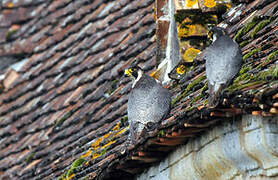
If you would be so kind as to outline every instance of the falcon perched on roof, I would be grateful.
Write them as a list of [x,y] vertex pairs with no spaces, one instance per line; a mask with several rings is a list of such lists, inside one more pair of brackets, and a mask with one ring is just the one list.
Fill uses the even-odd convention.
[[243,61],[242,54],[241,50],[238,44],[228,36],[223,28],[217,27],[213,27],[210,31],[208,35],[213,41],[209,47],[205,49],[204,53],[204,57],[206,60],[206,74],[208,82],[209,94],[209,107],[216,107],[219,102],[219,97],[223,89],[232,83],[233,80],[238,73],[241,67]]
[[155,122],[157,123],[164,118],[166,118],[170,111],[171,107],[171,95],[170,91],[162,86],[157,80],[150,76],[145,74],[141,68],[136,66],[129,68],[125,70],[125,75],[133,78],[134,80],[130,94],[129,94],[127,111],[129,124],[130,125],[129,143],[135,144],[136,141],[141,134],[144,128],[147,128],[144,130],[153,130]]

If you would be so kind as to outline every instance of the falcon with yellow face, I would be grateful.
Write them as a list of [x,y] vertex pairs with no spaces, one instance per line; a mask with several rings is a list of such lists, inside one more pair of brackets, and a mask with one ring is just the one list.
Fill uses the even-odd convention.
[[135,144],[137,139],[141,134],[143,130],[153,130],[155,124],[160,122],[162,119],[166,118],[170,111],[171,107],[171,95],[170,91],[162,86],[157,80],[150,76],[145,74],[141,68],[137,66],[133,66],[125,70],[125,75],[131,77],[133,80],[132,90],[131,91],[128,98],[128,105],[127,109],[129,125],[130,125],[129,143]]
[[211,38],[213,42],[209,47],[204,50],[204,57],[206,61],[206,74],[208,82],[209,94],[209,106],[216,107],[219,103],[219,98],[221,94],[223,89],[230,85],[240,70],[243,62],[242,52],[238,44],[228,36],[223,28],[217,27],[213,27],[208,34],[209,38]]

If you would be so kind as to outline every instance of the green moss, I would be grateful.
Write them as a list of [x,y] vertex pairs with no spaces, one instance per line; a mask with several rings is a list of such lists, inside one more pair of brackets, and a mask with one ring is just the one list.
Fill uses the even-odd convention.
[[249,65],[242,67],[239,73],[239,75],[240,75],[244,74],[252,69],[253,68]]
[[72,164],[71,167],[68,171],[63,173],[58,179],[59,180],[64,180],[69,177],[74,173],[76,169],[80,167],[82,165],[83,165],[86,160],[83,158],[78,158],[80,159],[76,159]]
[[158,134],[158,137],[164,137],[166,134],[164,130],[160,130]]
[[190,92],[188,91],[192,90],[193,86],[194,87],[202,81],[206,79],[206,76],[201,76],[188,85],[185,91]]
[[[245,81],[249,79],[250,78],[249,75],[250,77],[249,73],[245,73],[241,75],[239,79],[236,80],[240,81]],[[238,81],[234,81],[236,82]]]
[[255,16],[252,20],[239,30],[237,34],[235,35],[234,39],[235,41],[239,41],[241,38],[243,36],[247,33],[254,27],[256,26],[256,25],[259,21],[260,20],[258,16]]
[[252,66],[250,65],[246,65],[242,67],[239,73],[237,78],[234,80],[234,84],[238,83],[238,82],[247,80],[251,77],[248,76],[250,76],[248,72],[252,69]]
[[7,41],[11,40],[12,36],[13,35],[19,30],[11,30],[9,31],[8,31],[6,35],[6,39]]
[[245,62],[248,58],[257,53],[262,50],[260,49],[262,48],[257,48],[251,51],[245,55],[244,54],[243,59]]
[[277,79],[278,77],[278,66],[274,66],[276,67],[273,67],[268,70],[259,72],[258,74],[252,76],[248,75],[248,73],[247,72],[243,74],[245,76],[243,77],[239,77],[234,81],[233,85],[232,85],[227,88],[226,89],[231,92],[239,90],[252,86],[259,84],[260,84],[264,83],[269,82],[270,77],[272,79]]
[[74,168],[76,168],[82,165],[86,160],[84,158],[80,158],[78,159],[77,159],[73,162],[71,167]]
[[120,119],[120,127],[123,127],[126,123],[128,120],[128,116],[127,115],[123,117]]
[[275,59],[278,54],[278,50],[277,50],[273,52],[267,57],[267,61],[271,61]]
[[206,99],[203,103],[203,105],[208,105],[208,99]]
[[72,163],[71,168],[67,171],[66,176],[66,177],[70,177],[75,171],[75,170],[83,164],[86,160],[83,158],[78,158],[80,159],[77,159]]
[[258,64],[255,68],[255,69],[260,70],[261,70],[263,66],[262,62],[261,64]]
[[269,19],[261,21],[259,24],[257,24],[251,34],[251,38],[254,38],[258,32],[262,29],[272,21],[271,18]]
[[241,41],[240,46],[241,48],[247,45],[249,42],[250,41],[246,40],[242,42]]
[[54,127],[58,127],[62,125],[64,121],[70,117],[71,117],[72,113],[72,111],[70,111],[63,116],[63,117],[56,121],[55,125],[54,126]]
[[74,175],[75,170],[76,169],[72,168],[68,170],[66,176],[66,177],[70,177],[73,173]]
[[35,155],[35,152],[32,152],[25,160],[25,161],[27,164],[30,163],[33,159]]
[[193,99],[190,104],[191,106],[195,103],[201,99],[205,96],[205,91],[208,90],[208,84],[206,81],[205,85],[201,88],[200,94]]
[[177,98],[173,99],[171,103],[172,105],[173,106],[183,98],[187,96],[188,94],[189,96],[189,94],[193,88],[194,87],[202,81],[206,79],[206,76],[202,76],[198,78],[188,85],[184,92],[176,97]]
[[112,84],[116,84],[120,81],[116,79],[117,80],[113,80],[112,83]]
[[102,156],[107,153],[108,148],[106,148],[100,152],[100,156]]
[[190,104],[191,106],[203,97],[201,94],[197,96],[190,102]]
[[128,120],[128,116],[127,115],[125,116],[121,119],[123,122],[127,122]]
[[171,105],[173,108],[175,104],[180,101],[183,96],[181,95],[183,94],[181,94],[176,97],[177,98],[172,99]]
[[274,79],[277,79],[278,77],[278,66],[276,65],[277,66],[273,67],[268,70],[259,72],[257,76],[256,75],[256,79],[264,80],[267,81],[268,79],[268,77],[270,77]]
[[208,83],[207,81],[203,87],[202,86],[200,93],[202,94],[200,95],[205,95],[205,91],[208,90]]
[[232,88],[234,89],[229,89],[235,91],[244,89],[245,88],[253,86],[259,84],[263,83],[265,81],[256,81],[247,83],[239,85],[238,85],[234,87]]

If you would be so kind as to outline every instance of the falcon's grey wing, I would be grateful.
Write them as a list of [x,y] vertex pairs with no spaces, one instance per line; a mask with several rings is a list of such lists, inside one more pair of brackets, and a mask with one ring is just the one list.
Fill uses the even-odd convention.
[[139,125],[137,130],[136,136],[142,132],[142,127],[146,126],[148,122],[154,122],[154,123],[158,122],[168,114],[170,110],[171,100],[171,95],[169,91],[156,82],[156,80],[150,76],[144,75],[143,79],[140,79],[132,90],[129,95],[128,104],[128,113],[129,123],[131,124],[138,121]]
[[162,85],[157,83],[157,84],[152,90],[150,93],[151,97],[153,103],[150,104],[149,113],[150,111],[150,117],[152,118],[152,122],[154,122],[156,123],[165,118],[166,118],[169,113],[171,109],[171,94],[169,90],[162,87]]
[[127,141],[128,146],[130,144],[135,144],[136,140],[135,131],[136,127],[135,122],[131,121],[129,121],[129,133],[130,131]]
[[218,98],[222,90],[230,84],[239,71],[241,67],[242,61],[242,54],[240,49],[237,43],[233,41],[230,37],[226,36],[222,36],[215,41],[212,45],[205,50],[205,54],[204,56],[206,60],[206,73],[209,87],[210,97],[210,106],[216,106]]

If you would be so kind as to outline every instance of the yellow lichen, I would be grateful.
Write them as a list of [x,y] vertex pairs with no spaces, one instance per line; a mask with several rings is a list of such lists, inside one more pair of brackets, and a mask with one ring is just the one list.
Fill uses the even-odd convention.
[[123,129],[114,135],[117,136],[123,133],[128,129],[126,128]]
[[[76,169],[82,165],[88,166],[89,164],[90,158],[92,161],[93,160],[106,154],[109,149],[109,145],[110,146],[118,141],[114,139],[117,137],[128,130],[129,126],[124,128],[121,131],[121,121],[119,121],[110,131],[101,137],[95,140],[95,142],[90,146],[92,146],[85,154],[81,155],[81,157],[73,162],[70,169],[59,177],[59,180],[69,180],[75,177],[74,171],[79,171]],[[84,158],[91,157],[87,159]]]
[[184,74],[186,70],[186,67],[184,65],[180,65],[177,69],[177,73],[180,74]]
[[154,19],[156,22],[157,18],[157,8],[158,7],[154,6]]
[[97,158],[101,156],[101,154],[95,153],[94,152],[92,159],[92,160]]
[[156,73],[156,71],[154,71],[149,75],[152,77],[154,77]]
[[116,141],[115,139],[114,141],[110,141],[110,142],[101,147],[101,149],[104,149],[109,146],[117,142]]
[[158,69],[154,71],[149,75],[152,77],[158,80],[162,73],[160,69]]
[[189,35],[194,35],[196,32],[196,26],[194,25],[189,25]]
[[[93,160],[104,155],[107,151],[111,145],[117,142],[118,141],[114,139],[123,133],[126,132],[129,127],[129,126],[124,128],[121,130],[120,131],[121,121],[119,121],[110,131],[101,137],[95,140],[95,142],[90,146],[92,146],[85,154],[81,155],[80,159],[84,159],[84,165],[87,166],[89,165],[89,161],[87,158],[86,160],[83,158],[90,157],[91,160]],[[72,167],[68,172],[64,179],[69,178],[70,179],[75,176],[70,175],[74,172],[74,170],[76,169],[72,168],[76,166],[74,165],[72,165]],[[102,145],[105,141],[106,144]],[[61,175],[60,179],[63,178]]]
[[178,28],[178,33],[179,37],[185,37],[194,35],[196,32],[196,25],[187,25],[184,27],[181,26],[183,25],[179,25]]
[[120,128],[120,122],[118,123],[117,124],[113,129],[114,130],[119,130]]
[[81,158],[84,158],[90,156],[92,154],[92,150],[90,149],[89,151],[82,155],[81,154]]
[[204,5],[209,8],[212,8],[216,6],[216,4],[215,0],[205,0],[205,1]]
[[228,9],[229,9],[233,6],[232,5],[231,3],[226,3],[228,4],[225,4],[227,8]]
[[103,136],[103,139],[106,139],[111,136],[112,132],[110,132],[106,134]]
[[14,6],[15,5],[11,2],[9,3],[8,3],[7,7],[9,8],[13,8]]
[[98,139],[92,144],[92,147],[96,149],[99,148],[100,143],[103,141],[103,137],[102,137]]
[[67,180],[68,180],[72,179],[75,175],[76,174],[71,174],[68,178],[67,176]]
[[192,48],[190,48],[185,51],[187,52],[185,52],[183,57],[186,62],[193,62],[193,61],[196,57],[201,51],[198,49]]
[[199,1],[195,0],[187,0],[187,7],[189,8],[191,8]]

